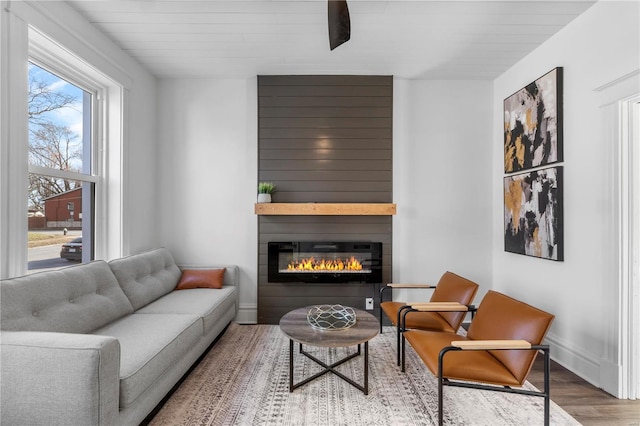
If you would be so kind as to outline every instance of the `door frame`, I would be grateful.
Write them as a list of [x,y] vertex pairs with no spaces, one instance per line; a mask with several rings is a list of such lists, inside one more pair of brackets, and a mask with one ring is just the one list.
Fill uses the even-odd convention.
[[611,237],[608,248],[610,268],[605,274],[604,279],[614,281],[613,286],[605,289],[602,300],[609,308],[603,317],[603,345],[600,366],[600,382],[602,389],[621,399],[638,399],[640,395],[640,289],[640,193],[640,145],[640,69],[595,89],[599,97],[603,120],[603,143],[610,145],[609,165],[612,195],[610,208],[612,213],[608,229]]

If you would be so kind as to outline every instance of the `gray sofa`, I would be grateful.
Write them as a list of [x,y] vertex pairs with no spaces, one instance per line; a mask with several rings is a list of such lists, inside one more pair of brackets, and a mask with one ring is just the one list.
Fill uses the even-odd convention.
[[208,265],[207,268],[226,268],[223,289],[200,288],[174,291],[182,272],[167,249],[163,248],[107,262],[99,261],[0,281],[0,392],[1,406],[0,423],[8,425],[135,425],[142,422],[233,319],[237,313],[239,275],[237,267]]

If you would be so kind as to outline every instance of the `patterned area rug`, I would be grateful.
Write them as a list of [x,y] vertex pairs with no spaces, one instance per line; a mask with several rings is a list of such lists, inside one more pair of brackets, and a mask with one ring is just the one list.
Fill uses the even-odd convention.
[[[395,362],[395,330],[391,327],[385,327],[385,331],[369,342],[369,395],[365,395],[359,390],[330,373],[297,389],[293,393],[289,392],[288,340],[275,325],[240,325],[232,323],[212,349],[171,397],[150,423],[154,425],[361,425],[437,425],[437,381],[409,346],[407,348],[407,373],[401,373]],[[451,425],[530,425],[543,424],[543,398],[458,388],[445,387],[445,423]],[[295,383],[321,370],[319,366],[295,351]],[[342,373],[362,384],[363,378],[363,360],[361,355],[337,368]],[[305,346],[305,350],[328,363],[345,356],[347,349],[330,349]],[[578,425],[580,424],[552,401],[551,406],[551,425]]]

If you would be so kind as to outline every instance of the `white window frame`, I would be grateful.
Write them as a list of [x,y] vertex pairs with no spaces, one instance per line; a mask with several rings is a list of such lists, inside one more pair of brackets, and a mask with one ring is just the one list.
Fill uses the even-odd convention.
[[[121,187],[122,177],[122,145],[123,87],[76,56],[31,26],[29,32],[29,56],[32,61],[48,69],[63,78],[68,78],[72,83],[93,94],[92,115],[92,175],[82,174],[82,180],[95,183],[95,210],[93,227],[95,239],[94,246],[95,259],[106,259],[122,256],[122,192]],[[57,177],[69,178],[76,173],[59,171]],[[44,174],[41,167],[29,166],[29,172]],[[51,169],[45,169],[50,175]]]
[[[30,21],[40,23],[67,41],[75,42],[72,35],[49,21],[26,3],[17,3],[0,9],[0,70],[2,74],[0,108],[0,278],[19,276],[27,273],[27,189],[29,172],[54,176],[52,170],[28,165],[28,132],[27,99],[25,95],[28,91],[27,64],[30,59],[61,76],[84,88],[95,88],[94,105],[92,109],[94,120],[93,130],[95,137],[92,176],[83,175],[83,180],[96,183],[94,226],[94,258],[107,260],[122,256],[123,250],[123,191],[122,187],[124,166],[122,157],[124,133],[123,128],[125,85],[120,84],[36,28]],[[69,178],[65,171],[55,171],[57,177]]]

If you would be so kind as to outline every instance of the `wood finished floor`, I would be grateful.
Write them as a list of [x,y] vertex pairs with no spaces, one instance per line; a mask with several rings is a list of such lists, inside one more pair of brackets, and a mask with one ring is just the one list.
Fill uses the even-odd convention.
[[[640,426],[640,401],[620,400],[592,385],[552,360],[551,367],[551,381],[550,385],[551,393],[551,399],[582,424],[586,426],[617,426],[621,425],[628,426]],[[541,390],[543,386],[543,359],[539,355],[528,378],[529,382]]]

